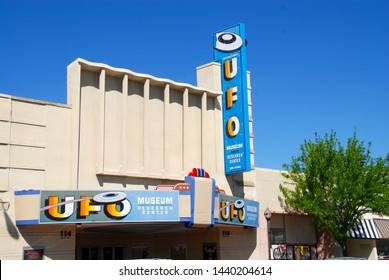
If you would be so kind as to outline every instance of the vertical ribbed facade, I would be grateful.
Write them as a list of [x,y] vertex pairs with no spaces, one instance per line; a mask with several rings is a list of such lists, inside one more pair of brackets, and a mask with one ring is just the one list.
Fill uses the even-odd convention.
[[[91,188],[97,185],[104,186],[99,176],[180,180],[194,167],[202,167],[215,177],[224,177],[219,171],[218,155],[224,152],[216,139],[221,137],[220,128],[221,114],[219,100],[220,92],[203,89],[186,84],[176,83],[170,80],[156,78],[149,75],[137,74],[127,70],[113,68],[106,65],[92,63],[82,60],[78,60],[69,66],[70,77],[79,82],[79,86],[69,87],[70,99],[79,104],[73,106],[77,109],[73,119],[75,130],[79,130],[78,143],[78,188]],[[110,185],[115,186],[114,180],[110,180]]]

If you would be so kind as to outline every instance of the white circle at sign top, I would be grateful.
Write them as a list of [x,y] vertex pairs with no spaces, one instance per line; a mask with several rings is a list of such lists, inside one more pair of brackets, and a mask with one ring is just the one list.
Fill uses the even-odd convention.
[[236,200],[234,203],[235,208],[240,209],[242,209],[244,206],[244,201],[242,200]]
[[215,46],[214,46],[217,50],[224,51],[228,52],[235,51],[241,48],[243,44],[243,41],[241,37],[237,34],[229,32],[222,32],[216,34],[216,39]]
[[224,40],[229,41],[233,40],[234,38],[234,36],[230,33],[225,33],[220,35]]
[[102,203],[112,203],[119,202],[123,200],[127,197],[127,194],[123,192],[106,192],[98,194],[92,197],[95,202]]

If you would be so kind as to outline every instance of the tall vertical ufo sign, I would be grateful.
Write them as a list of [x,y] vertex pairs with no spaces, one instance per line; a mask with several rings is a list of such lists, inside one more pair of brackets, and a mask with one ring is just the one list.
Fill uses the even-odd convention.
[[225,162],[225,173],[229,174],[251,170],[250,153],[250,141],[248,111],[247,75],[246,62],[246,41],[244,24],[239,24],[214,34],[214,61],[220,63],[221,67],[221,74],[223,97],[222,105],[223,109],[224,152]]

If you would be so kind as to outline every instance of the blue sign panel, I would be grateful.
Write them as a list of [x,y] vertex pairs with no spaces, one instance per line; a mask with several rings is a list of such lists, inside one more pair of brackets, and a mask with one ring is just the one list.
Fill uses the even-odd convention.
[[77,223],[100,222],[138,222],[161,221],[179,221],[179,192],[175,191],[108,191],[104,192],[94,191],[41,191],[40,223]]
[[258,219],[259,203],[256,201],[249,200],[222,194],[219,194],[219,212],[220,210],[218,222],[219,223],[238,225],[254,227],[258,227]]
[[247,77],[246,60],[246,42],[244,25],[240,24],[214,34],[214,61],[220,63],[221,67],[223,99],[223,117],[224,139],[225,173],[228,174],[251,170],[250,153],[250,139],[249,130],[248,107]]

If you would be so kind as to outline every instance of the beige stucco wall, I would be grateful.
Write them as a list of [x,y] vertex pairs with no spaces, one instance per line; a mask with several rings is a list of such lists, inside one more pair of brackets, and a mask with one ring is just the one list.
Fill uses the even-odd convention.
[[[44,259],[49,260],[71,260],[75,258],[75,225],[50,225],[28,226],[24,226],[16,228],[13,224],[9,223],[7,225],[8,238],[2,237],[2,243],[0,253],[0,259],[11,259],[18,260],[23,259],[23,249],[26,248],[36,248],[34,247],[44,248]],[[61,235],[61,231],[69,233],[70,231],[71,238],[64,238]]]
[[275,170],[263,168],[256,168],[255,171],[256,180],[257,198],[260,202],[260,206],[261,210],[265,210],[268,206],[272,213],[285,213],[280,202],[280,198],[282,198],[282,194],[279,187],[281,183],[282,185],[286,181],[282,174],[280,170]]
[[378,258],[376,244],[375,240],[369,239],[348,239],[347,241],[348,255],[351,256],[355,257],[366,258],[370,260],[377,260]]
[[44,188],[61,189],[70,187],[70,180],[71,164],[69,156],[71,148],[70,135],[70,118],[71,108],[67,106],[63,105],[10,96],[1,94],[0,97],[0,190],[40,189]]
[[[224,228],[219,228],[219,236],[220,258],[222,260],[252,260],[261,259],[260,256],[261,252],[259,252],[258,242],[259,242],[256,228],[229,227]],[[227,231],[229,235],[223,235],[222,231]]]
[[259,242],[258,249],[261,255],[260,259],[266,259],[268,250],[268,239],[267,222],[263,215],[267,207],[272,212],[272,216],[270,220],[270,227],[276,229],[281,229],[284,231],[286,242],[290,244],[315,245],[317,241],[316,238],[316,232],[310,217],[305,215],[291,215],[284,210],[282,202],[283,196],[280,190],[280,185],[291,187],[293,185],[286,183],[286,179],[282,176],[282,172],[283,171],[263,168],[256,168],[255,172],[257,199],[259,201],[261,213],[260,214],[260,226],[258,229],[258,238]]
[[[44,248],[45,255],[44,259],[53,259],[58,260],[62,259],[67,260],[76,258],[74,250],[75,246],[75,225],[50,225],[28,226],[15,226],[15,208],[16,202],[12,192],[4,192],[0,194],[0,198],[5,201],[10,202],[10,206],[8,210],[3,209],[0,213],[0,259],[17,260],[23,259],[23,249],[26,248],[36,248],[34,247]],[[38,205],[32,205],[33,207],[29,207],[29,205],[22,205],[26,210],[31,212],[36,219],[35,214],[40,209],[35,207]],[[61,231],[71,232],[71,238],[63,238],[61,235]],[[29,218],[26,216],[22,218]]]
[[[45,246],[46,257],[57,259],[73,259],[74,253],[70,248],[74,245],[75,239],[60,240],[60,231],[69,226],[41,227],[37,228],[15,227],[15,198],[12,193],[17,190],[40,189],[71,189],[71,160],[70,156],[72,147],[71,142],[71,107],[65,105],[22,98],[0,94],[0,199],[11,204],[8,210],[2,209],[0,217],[0,228],[1,236],[0,259],[22,259],[23,247]],[[28,205],[22,205],[26,210],[27,214],[34,213],[40,209],[28,209]]]

